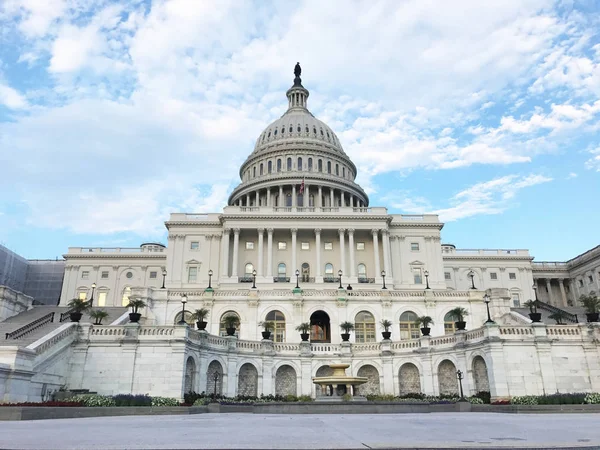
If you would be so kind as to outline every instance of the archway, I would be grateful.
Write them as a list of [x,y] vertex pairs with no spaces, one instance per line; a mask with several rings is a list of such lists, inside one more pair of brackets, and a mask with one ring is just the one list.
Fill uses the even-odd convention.
[[184,393],[192,392],[195,391],[196,377],[196,365],[194,360],[190,355],[187,359],[185,371],[184,384]]
[[360,367],[357,373],[357,377],[365,377],[369,380],[365,384],[358,386],[357,390],[360,394],[364,396],[371,395],[380,395],[380,376],[378,370],[374,366],[370,365],[365,365]]
[[400,395],[404,395],[414,393],[421,393],[420,374],[418,368],[414,364],[410,363],[405,363],[400,367],[399,374],[399,391]]
[[211,394],[221,395],[223,392],[223,388],[222,384],[223,380],[223,370],[222,366],[219,361],[213,360],[209,365],[207,371],[207,375],[206,394],[213,395]]
[[456,371],[457,373],[454,363],[449,360],[444,360],[439,364],[438,369],[438,379],[439,389],[440,395],[458,395],[458,381]]
[[473,359],[472,366],[472,370],[475,388],[476,392],[481,392],[483,391],[488,392],[490,391],[488,374],[487,367],[485,360],[481,356],[477,356]]
[[311,331],[310,335],[311,342],[318,342],[331,343],[331,334],[330,319],[327,313],[321,310],[320,310],[313,313],[310,318]]
[[277,369],[275,380],[275,394],[284,396],[287,395],[296,395],[297,389],[297,376],[296,372],[294,368],[288,365],[283,365]]
[[[185,322],[193,328],[194,328],[195,324],[195,322],[192,318],[192,314],[193,314],[191,311],[185,310]],[[181,320],[182,313],[180,310],[176,315],[174,320],[174,324],[177,325]]]
[[257,396],[258,386],[258,374],[257,370],[254,365],[249,363],[244,363],[239,371],[238,380],[238,390],[237,394],[240,396]]

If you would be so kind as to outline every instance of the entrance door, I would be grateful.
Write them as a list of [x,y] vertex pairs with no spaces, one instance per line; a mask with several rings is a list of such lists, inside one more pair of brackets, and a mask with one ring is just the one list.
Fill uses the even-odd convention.
[[301,267],[301,278],[302,282],[306,282],[305,283],[310,281],[310,268],[308,263],[303,263]]
[[331,339],[330,318],[326,312],[320,310],[313,313],[310,318],[311,330],[311,334],[310,338],[311,342],[331,343]]

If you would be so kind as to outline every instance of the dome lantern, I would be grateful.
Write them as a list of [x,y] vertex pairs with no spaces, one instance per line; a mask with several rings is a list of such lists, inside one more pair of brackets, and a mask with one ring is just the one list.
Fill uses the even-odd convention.
[[295,76],[293,85],[286,93],[288,100],[288,111],[295,109],[307,110],[307,99],[309,95],[309,91],[302,86],[300,77],[301,71],[300,63],[298,62],[295,67],[294,72]]

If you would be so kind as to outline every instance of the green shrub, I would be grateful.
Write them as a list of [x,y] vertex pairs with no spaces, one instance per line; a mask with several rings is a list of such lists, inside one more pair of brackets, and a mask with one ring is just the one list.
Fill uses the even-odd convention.
[[478,397],[474,396],[467,398],[467,401],[472,404],[485,404],[484,400]]
[[480,398],[483,402],[485,404],[490,404],[491,402],[491,395],[489,391],[479,391],[472,397],[475,397]]
[[117,406],[113,398],[113,397],[94,394],[92,395],[76,395],[70,400],[79,402],[83,404],[83,406],[90,407],[104,407]]
[[120,394],[113,396],[114,401],[116,406],[152,406],[152,398],[147,395]]
[[179,406],[179,400],[175,398],[163,397],[152,397],[151,400],[151,406]]
[[511,404],[520,405],[538,405],[538,397],[536,396],[516,396],[511,399]]
[[212,400],[208,397],[200,397],[202,398],[198,398],[194,401],[193,406],[203,406],[208,405],[211,401]]
[[590,393],[585,396],[584,401],[585,404],[600,404],[600,394],[598,393]]

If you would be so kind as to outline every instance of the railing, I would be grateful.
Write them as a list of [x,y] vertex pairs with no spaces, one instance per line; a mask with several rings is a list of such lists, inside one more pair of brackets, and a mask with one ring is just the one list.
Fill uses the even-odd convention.
[[324,277],[323,279],[324,283],[338,283],[340,282],[340,278],[338,277]]
[[298,207],[296,208],[297,212],[315,212],[315,207]]
[[54,345],[77,332],[77,324],[73,323],[69,323],[62,326],[62,327],[32,344],[30,344],[27,348],[35,351],[37,355],[42,354],[54,346]]
[[259,211],[259,207],[250,207],[242,206],[244,207],[240,207],[240,211],[243,212],[257,212]]
[[251,276],[245,276],[241,277],[238,277],[238,282],[243,283],[252,283],[253,281],[253,277]]
[[315,278],[313,277],[300,277],[300,282],[303,283],[313,283],[315,282]]
[[322,207],[321,210],[323,212],[339,212],[339,207]]
[[563,269],[567,270],[568,269],[567,264],[568,263],[562,262],[540,261],[538,262],[532,262],[532,264],[536,269],[542,268]]
[[[63,313],[61,313],[59,320],[60,323],[64,322],[66,319],[70,317],[70,314],[76,312],[75,308],[72,308],[67,311]],[[90,300],[85,303],[90,307],[92,306],[92,301]]]
[[33,321],[18,329],[11,332],[5,334],[5,339],[18,339],[28,334],[49,323],[53,322],[55,313],[51,312]]
[[404,349],[418,348],[422,346],[421,345],[420,339],[413,339],[411,340],[402,341],[396,342],[392,342],[391,347],[393,350]]
[[358,283],[362,283],[373,284],[375,283],[375,278],[369,278],[359,277],[358,279]]
[[453,336],[444,336],[430,339],[430,345],[433,346],[446,345],[451,344],[455,344],[457,340],[455,335],[451,335]]
[[273,277],[273,282],[284,283],[289,283],[290,281],[290,277]]
[[537,308],[544,310],[548,312],[562,314],[564,319],[569,322],[574,323],[579,323],[577,315],[570,313],[559,308],[539,300],[535,300],[535,304]]
[[510,326],[499,326],[499,334],[503,336],[510,336],[514,335],[525,336],[529,335],[533,336],[534,333],[532,327]]
[[573,326],[560,325],[556,326],[546,326],[546,332],[547,336],[562,336],[560,337],[568,336],[572,336],[576,339],[580,338],[581,334],[580,330],[578,326]]
[[372,342],[374,343],[354,343],[352,346],[353,351],[358,352],[379,352],[381,348],[381,343],[377,342]]
[[320,352],[339,352],[340,350],[340,345],[327,343],[311,343],[311,351],[319,353]]

